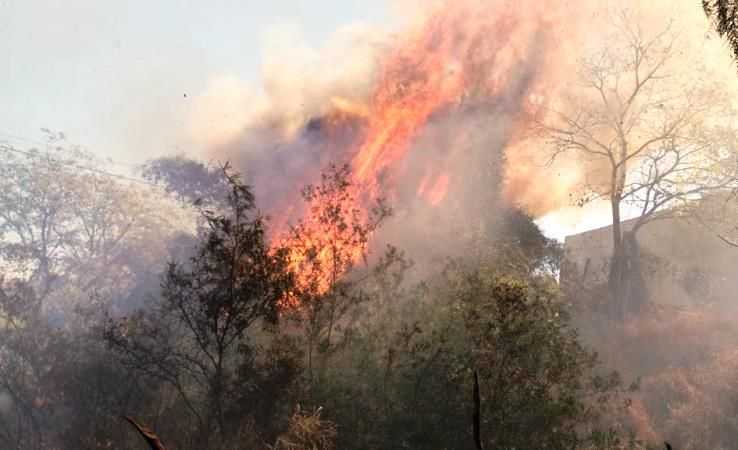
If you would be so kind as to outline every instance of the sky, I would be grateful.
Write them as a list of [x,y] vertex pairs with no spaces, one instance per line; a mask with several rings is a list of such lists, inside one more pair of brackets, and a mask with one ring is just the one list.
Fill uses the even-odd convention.
[[383,23],[389,16],[382,0],[230,0],[206,1],[182,0],[0,0],[0,61],[4,62],[0,75],[0,139],[23,145],[21,139],[42,141],[41,127],[64,132],[71,141],[108,158],[133,163],[164,154],[197,151],[186,128],[193,106],[193,99],[215,79],[234,78],[258,86],[265,36],[280,27],[288,27],[312,46],[320,47],[338,27],[354,22]]

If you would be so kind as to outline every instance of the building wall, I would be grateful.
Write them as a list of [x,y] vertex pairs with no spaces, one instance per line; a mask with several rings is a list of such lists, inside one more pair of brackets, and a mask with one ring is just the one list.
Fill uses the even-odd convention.
[[[708,304],[738,305],[738,249],[723,242],[703,227],[684,219],[673,218],[657,220],[643,226],[636,236],[640,252],[640,260],[644,268],[650,302],[682,308]],[[606,281],[612,250],[612,231],[610,226],[566,237],[565,244],[568,266],[562,273],[562,281],[577,282],[589,287]],[[633,220],[622,224],[625,230],[631,229]]]

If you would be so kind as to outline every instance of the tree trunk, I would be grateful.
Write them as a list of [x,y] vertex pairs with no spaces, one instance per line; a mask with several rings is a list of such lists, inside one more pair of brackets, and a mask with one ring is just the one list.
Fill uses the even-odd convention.
[[476,370],[474,372],[473,401],[474,405],[473,420],[473,432],[475,447],[476,450],[484,450],[483,442],[481,436],[481,406],[479,384],[478,374]]
[[613,249],[608,280],[608,286],[612,300],[612,312],[622,312],[624,277],[624,264],[625,258],[623,242],[623,236],[620,212],[620,198],[615,196],[611,199],[612,217],[612,229]]
[[622,305],[622,313],[623,317],[629,313],[639,311],[646,303],[648,299],[648,288],[646,280],[644,276],[645,272],[640,257],[640,252],[636,236],[636,230],[635,228],[623,233],[622,239],[623,243],[623,252],[622,275],[621,279],[623,300]]
[[623,230],[620,214],[620,199],[614,198],[612,202],[612,210],[613,224],[612,228],[613,250],[608,280],[608,288],[611,299],[611,313],[621,319],[625,318],[629,312],[635,311],[641,308],[647,299],[647,290],[639,260],[639,252],[636,237],[637,226],[627,230]]

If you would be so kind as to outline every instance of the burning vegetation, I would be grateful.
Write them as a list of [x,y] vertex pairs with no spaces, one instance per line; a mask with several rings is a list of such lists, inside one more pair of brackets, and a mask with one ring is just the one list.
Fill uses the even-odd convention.
[[[619,449],[674,448],[731,448],[738,437],[734,409],[738,311],[731,296],[736,260],[737,114],[733,105],[738,83],[717,41],[701,40],[710,22],[667,16],[659,6],[632,2],[631,9],[602,2],[460,0],[425,2],[391,34],[357,26],[344,31],[312,71],[284,55],[266,56],[263,97],[220,124],[234,132],[224,136],[199,123],[195,134],[208,135],[206,155],[225,163],[207,163],[182,155],[157,158],[140,167],[141,179],[112,174],[104,160],[68,142],[62,133],[46,132],[47,141],[35,149],[0,143],[0,448],[141,448],[223,449],[530,448]],[[612,226],[558,242],[545,236],[535,220],[590,205],[605,205]],[[732,41],[730,2],[702,2],[718,33]],[[205,116],[229,95],[227,82],[195,98]]]

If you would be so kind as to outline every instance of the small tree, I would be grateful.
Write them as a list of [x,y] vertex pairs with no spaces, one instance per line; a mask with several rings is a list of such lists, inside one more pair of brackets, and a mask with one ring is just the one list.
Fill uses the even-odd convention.
[[166,272],[162,287],[161,301],[156,309],[125,320],[112,322],[107,332],[108,342],[120,352],[127,367],[140,374],[146,374],[172,386],[185,406],[196,420],[196,447],[206,449],[210,445],[222,445],[231,436],[236,436],[240,423],[248,414],[239,400],[255,389],[256,373],[254,356],[259,351],[249,340],[248,332],[257,321],[272,323],[277,320],[279,305],[293,285],[293,278],[287,267],[285,250],[271,251],[265,240],[264,220],[254,213],[254,199],[250,189],[226,166],[223,171],[231,190],[227,198],[227,216],[204,211],[207,232],[196,253],[187,264],[171,263]]
[[622,387],[622,381],[617,373],[600,376],[593,374],[598,364],[596,354],[589,352],[579,341],[577,333],[569,324],[569,317],[558,298],[555,288],[534,287],[520,278],[480,272],[460,275],[456,280],[457,300],[466,332],[472,348],[472,367],[467,369],[467,373],[475,370],[479,372],[482,402],[482,430],[485,441],[492,448],[573,448],[586,442],[592,437],[580,432],[581,424],[597,425],[598,413],[597,405],[607,404]]
[[292,228],[284,244],[289,251],[291,268],[298,274],[297,287],[293,309],[299,324],[304,328],[307,340],[309,372],[312,376],[314,350],[318,348],[327,350],[337,326],[350,309],[365,300],[363,294],[354,289],[358,281],[354,276],[353,269],[361,262],[366,263],[369,252],[369,237],[392,212],[380,199],[368,213],[359,209],[353,196],[354,188],[350,180],[350,169],[348,165],[340,167],[331,164],[322,174],[320,185],[308,185],[301,191],[306,207],[307,216]]

